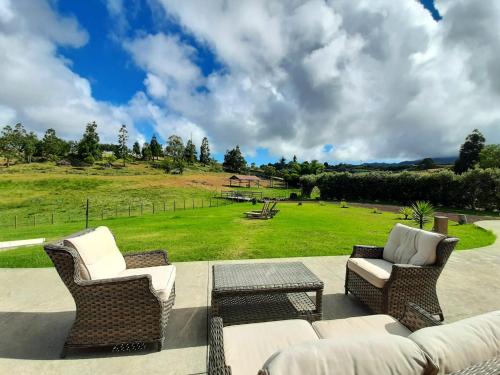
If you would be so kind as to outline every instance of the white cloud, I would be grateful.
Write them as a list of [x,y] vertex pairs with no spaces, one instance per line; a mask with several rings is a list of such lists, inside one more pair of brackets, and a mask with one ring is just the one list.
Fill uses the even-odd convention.
[[74,73],[66,59],[58,55],[57,47],[61,45],[73,47],[81,47],[87,42],[88,36],[73,17],[61,17],[44,1],[17,0],[13,2],[0,0],[0,14],[5,15],[7,10],[13,14],[13,18],[1,16],[0,21],[0,126],[10,123],[23,122],[28,128],[41,134],[48,128],[54,128],[64,138],[78,139],[83,132],[86,123],[95,120],[99,125],[99,132],[103,141],[116,141],[118,129],[122,123],[128,124],[131,139],[139,135],[133,126],[134,119],[130,116],[127,105],[117,106],[93,99],[90,83],[84,78]]
[[[500,44],[500,6],[493,0],[478,2],[442,0],[436,4],[445,17],[437,24],[418,1],[300,1],[189,1],[159,0],[167,12],[201,43],[206,44],[227,69],[208,77],[206,86],[210,92],[194,93],[189,90],[176,90],[176,97],[166,100],[168,108],[204,129],[220,149],[239,143],[246,150],[267,146],[275,155],[296,153],[301,158],[323,157],[344,160],[391,159],[455,154],[464,137],[475,127],[482,129],[491,142],[500,142],[500,109],[497,104],[500,94],[499,48]],[[163,97],[173,87],[164,79],[165,87],[148,79],[149,93],[157,98]],[[334,144],[334,150],[326,155],[323,149],[324,144]],[[156,74],[155,69],[143,68]]]
[[[500,1],[439,0],[436,5],[444,18],[438,24],[417,1],[323,0],[300,1],[258,0],[227,1],[223,0],[151,0],[149,4],[163,7],[164,13],[155,8],[155,17],[160,17],[179,23],[183,31],[212,52],[222,69],[207,76],[202,73],[199,52],[182,37],[163,30],[152,35],[140,30],[128,32],[125,41],[119,28],[131,30],[134,9],[125,9],[123,0],[107,0],[108,13],[119,24],[113,38],[120,41],[137,66],[145,72],[144,87],[127,103],[115,105],[94,99],[89,81],[71,70],[71,64],[56,53],[59,46],[79,48],[90,38],[74,17],[59,16],[46,1],[0,0],[0,121],[22,121],[39,131],[53,127],[67,137],[78,138],[86,122],[97,120],[104,141],[115,141],[117,130],[121,123],[129,124],[131,141],[145,138],[134,128],[133,123],[149,122],[164,139],[174,132],[199,143],[204,135],[209,135],[212,151],[222,151],[237,144],[250,155],[259,147],[268,148],[273,155],[291,157],[294,153],[301,159],[356,160],[410,158],[454,155],[466,135],[476,127],[484,132],[489,142],[500,142]],[[324,144],[332,144],[334,149],[325,151]]]

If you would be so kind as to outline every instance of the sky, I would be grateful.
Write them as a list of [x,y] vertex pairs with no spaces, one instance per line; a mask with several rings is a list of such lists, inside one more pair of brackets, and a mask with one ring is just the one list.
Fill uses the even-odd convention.
[[500,143],[500,2],[496,0],[401,0],[312,0],[308,1],[254,0],[90,0],[86,1],[54,0],[0,0],[0,126],[20,122],[41,136],[47,128],[53,128],[65,139],[80,139],[87,122],[96,121],[102,142],[116,142],[120,124],[127,124],[130,143],[148,141],[154,133],[164,142],[173,133],[186,140],[192,138],[198,146],[206,135],[218,160],[226,150],[239,144],[249,162],[266,163],[280,158],[340,162],[392,161],[455,155],[467,134],[477,127],[485,134],[488,143]]

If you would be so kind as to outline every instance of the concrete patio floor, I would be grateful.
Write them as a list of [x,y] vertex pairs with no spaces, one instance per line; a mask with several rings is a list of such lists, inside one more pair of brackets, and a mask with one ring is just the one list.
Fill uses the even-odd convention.
[[[177,264],[176,303],[167,328],[167,338],[164,350],[160,352],[143,352],[126,355],[89,353],[68,356],[65,360],[59,359],[59,354],[68,330],[74,317],[74,302],[54,269],[0,269],[0,373],[33,374],[121,374],[202,374],[206,372],[208,307],[210,303],[211,266],[217,262],[187,262]],[[500,310],[500,221],[484,221],[476,224],[495,232],[498,238],[495,244],[485,248],[453,253],[438,283],[438,292],[447,322],[494,310]],[[324,319],[331,319],[370,314],[353,296],[345,296],[343,290],[346,256],[231,261],[237,263],[244,262],[301,261],[326,283],[323,300]]]

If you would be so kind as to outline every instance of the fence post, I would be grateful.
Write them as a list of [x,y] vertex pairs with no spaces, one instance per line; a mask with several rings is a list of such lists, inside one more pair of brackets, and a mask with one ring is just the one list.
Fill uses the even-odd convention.
[[175,213],[176,209],[176,202],[174,199],[173,206],[173,210]]
[[186,201],[184,198],[183,203],[183,208],[185,211],[186,207]]
[[163,205],[163,210],[165,213],[166,209],[166,203],[164,200]]
[[36,214],[34,214],[33,217],[33,226],[36,227]]
[[192,201],[192,207],[194,210],[195,207],[194,198]]
[[104,218],[104,211],[102,208],[101,213],[101,220],[105,219]]
[[54,224],[54,214],[52,211],[51,218],[51,224]]
[[204,202],[202,197],[201,204],[201,208],[204,208]]
[[86,210],[85,214],[86,218],[86,224],[85,228],[87,229],[88,228],[89,216],[89,199],[87,199],[86,202]]
[[16,230],[17,228],[17,215],[15,215],[14,220],[14,226]]
[[129,203],[128,208],[128,215],[130,218],[131,214],[131,206]]
[[143,214],[143,202],[141,202],[141,217]]
[[154,202],[152,203],[153,207],[152,205],[153,209],[153,214],[155,214],[155,206]]
[[213,207],[212,206],[212,200],[210,196],[209,201],[209,208]]

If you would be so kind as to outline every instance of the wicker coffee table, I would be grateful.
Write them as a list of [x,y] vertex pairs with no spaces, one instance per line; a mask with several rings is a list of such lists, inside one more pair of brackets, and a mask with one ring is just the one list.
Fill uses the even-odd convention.
[[[323,282],[301,262],[284,262],[280,263],[226,264],[213,266],[212,297],[212,316],[221,316],[225,325],[230,325],[266,321],[298,318],[313,321],[322,319],[322,304]],[[307,292],[316,292],[315,302],[308,296]]]

